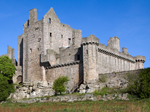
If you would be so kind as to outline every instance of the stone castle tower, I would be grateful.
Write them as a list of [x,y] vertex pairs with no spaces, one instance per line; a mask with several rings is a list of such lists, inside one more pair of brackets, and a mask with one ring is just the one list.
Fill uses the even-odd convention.
[[34,9],[30,10],[29,19],[23,26],[24,30],[23,29],[23,34],[18,37],[18,66],[22,67],[22,72],[23,82],[35,82],[42,81],[44,85],[52,85],[54,80],[60,76],[68,76],[70,80],[68,84],[70,91],[74,90],[80,83],[89,83],[90,81],[98,79],[98,74],[109,73],[113,72],[126,71],[141,69],[143,68],[143,64],[145,61],[145,56],[139,56],[133,57],[128,53],[127,48],[123,48],[122,52],[120,52],[120,41],[118,37],[111,37],[108,41],[108,45],[106,46],[100,43],[98,38],[93,35],[82,39],[82,31],[71,28],[69,25],[61,23],[57,16],[52,8],[45,14],[42,20],[38,21],[37,16],[37,11],[34,7]]

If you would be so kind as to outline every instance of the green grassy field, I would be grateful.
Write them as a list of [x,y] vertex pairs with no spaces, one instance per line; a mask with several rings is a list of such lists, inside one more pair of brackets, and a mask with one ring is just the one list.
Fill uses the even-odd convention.
[[0,105],[0,112],[150,112],[150,99],[143,99],[145,100],[140,100],[132,101],[134,100],[126,101],[115,101],[117,100],[109,101],[93,101],[75,102],[63,102],[51,103],[53,102],[39,103],[28,104],[14,103],[5,103]]

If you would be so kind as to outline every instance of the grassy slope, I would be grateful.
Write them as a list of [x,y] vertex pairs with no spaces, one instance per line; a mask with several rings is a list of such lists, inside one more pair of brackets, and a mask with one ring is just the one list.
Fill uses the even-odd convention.
[[105,101],[93,101],[75,102],[71,103],[67,102],[60,102],[54,103],[50,102],[44,103],[38,103],[28,104],[10,103],[5,103],[1,105],[0,106],[0,112],[149,112],[150,110],[150,99],[146,99],[144,100],[140,100],[132,101],[134,100],[126,101]]

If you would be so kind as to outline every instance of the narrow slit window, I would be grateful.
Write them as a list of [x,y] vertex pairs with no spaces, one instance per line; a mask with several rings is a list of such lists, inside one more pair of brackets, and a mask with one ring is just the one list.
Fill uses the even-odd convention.
[[29,21],[28,19],[27,26],[28,28],[29,26]]
[[51,18],[50,17],[48,21],[49,21],[50,24],[51,22]]
[[68,38],[68,44],[69,46],[71,42],[71,38]]
[[52,37],[52,33],[50,33],[50,37]]

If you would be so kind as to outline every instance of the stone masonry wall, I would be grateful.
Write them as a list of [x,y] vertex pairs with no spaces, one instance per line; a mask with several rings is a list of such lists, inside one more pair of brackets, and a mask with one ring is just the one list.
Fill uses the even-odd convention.
[[[76,38],[80,40],[79,44],[80,42],[81,44],[82,34],[81,36],[81,31],[76,30],[72,29],[69,25],[60,23],[60,21],[54,11],[52,7],[46,14],[45,16],[44,14],[43,21],[43,29],[44,45],[44,54],[46,54],[46,50],[48,49],[52,49],[57,53],[59,53],[59,48],[62,47],[68,47],[72,45],[73,43],[73,39],[75,40]],[[75,44],[74,44],[74,45],[78,46]]]
[[[43,46],[42,48],[43,43],[42,32],[43,30],[42,25],[42,21],[37,21],[36,17],[35,17],[37,14],[36,9],[31,9],[30,12],[28,24],[24,24],[24,32],[21,38],[23,38],[23,82],[30,81],[38,81],[42,79],[42,73],[40,63],[40,55],[42,52]],[[21,55],[20,58],[22,58]]]
[[119,52],[120,48],[119,38],[117,37],[111,37],[109,41],[108,42],[108,46],[106,46],[103,44],[99,43],[99,42],[98,38],[93,35],[88,36],[90,37],[83,38],[83,56],[84,74],[84,82],[87,83],[92,80],[96,80],[98,78],[98,74],[110,73],[114,72],[127,71],[141,69],[143,69],[143,64],[145,60],[145,57],[143,56],[139,56],[133,57],[128,53],[126,48],[123,48],[123,52]]
[[75,63],[70,63],[70,66],[68,62],[68,64],[61,65],[57,65],[52,67],[48,69],[46,69],[46,79],[49,84],[52,85],[55,79],[56,79],[60,76],[68,76],[68,77],[70,81],[69,81],[67,86],[69,91],[70,90],[74,87],[74,85],[79,82],[79,79],[81,79],[83,75],[83,69],[82,71],[83,66],[82,63],[77,64]]

